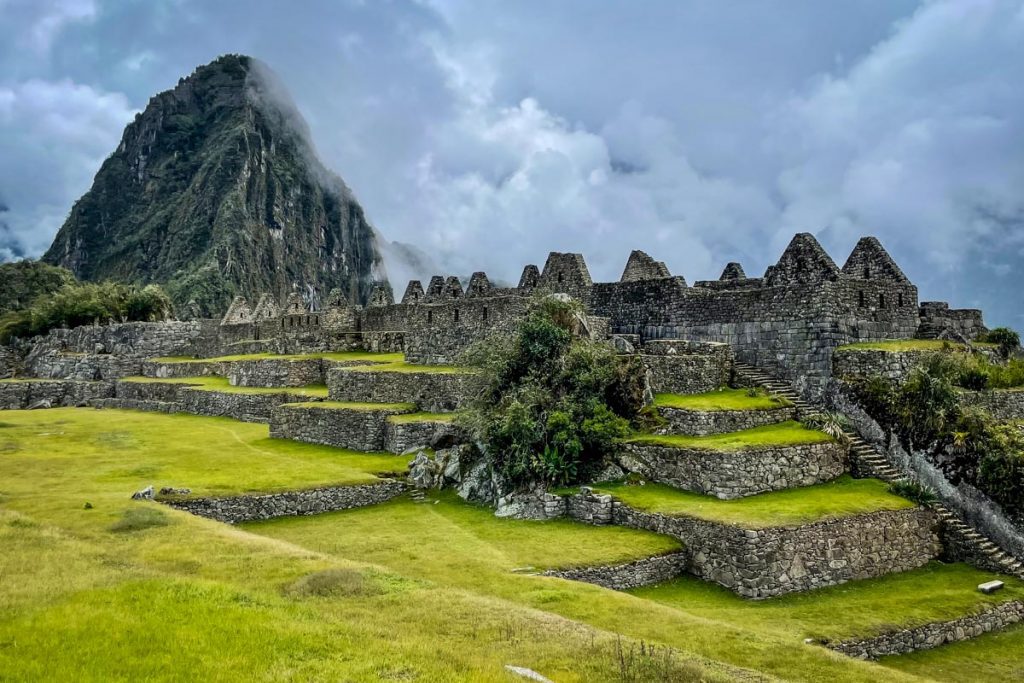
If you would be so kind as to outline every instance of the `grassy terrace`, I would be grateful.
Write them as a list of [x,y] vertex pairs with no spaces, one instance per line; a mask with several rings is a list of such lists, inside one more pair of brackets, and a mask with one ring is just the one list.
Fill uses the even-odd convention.
[[628,439],[630,443],[711,450],[732,451],[758,447],[786,446],[829,442],[833,439],[823,432],[807,428],[795,420],[779,423],[736,432],[703,436],[676,435],[638,434]]
[[374,482],[380,473],[405,470],[405,461],[399,456],[362,453],[335,448],[269,438],[269,426],[220,418],[200,417],[183,414],[168,415],[130,411],[61,408],[42,411],[6,411],[1,414],[0,449],[5,461],[15,460],[44,479],[55,474],[50,470],[87,471],[101,483],[126,495],[147,485],[191,488],[195,495],[227,495]]
[[442,422],[449,423],[454,421],[457,417],[457,413],[441,413],[419,412],[413,412],[400,415],[392,415],[388,417],[388,421],[397,424],[405,424],[425,422]]
[[391,363],[403,361],[404,356],[400,353],[380,353],[356,351],[349,352],[329,352],[305,354],[295,354],[285,355],[266,353],[232,355],[210,358],[178,357],[163,357],[150,359],[154,361],[170,364],[176,363],[199,362],[223,362],[265,360],[308,360],[321,359],[346,362],[370,362]]
[[[60,409],[0,414],[0,678],[15,680],[120,680],[463,681],[509,683],[505,664],[529,667],[560,683],[635,680],[711,681],[764,679],[741,666],[787,681],[876,683],[937,680],[994,682],[1019,679],[1024,652],[1024,628],[894,661],[885,666],[849,659],[803,643],[798,634],[820,630],[812,624],[845,619],[830,603],[790,605],[805,612],[799,619],[769,618],[774,602],[726,601],[693,593],[692,607],[661,596],[644,597],[510,570],[611,562],[671,550],[672,540],[627,529],[501,519],[446,495],[422,505],[406,500],[339,513],[233,528],[150,503],[129,500],[127,494],[146,484],[237,489],[242,485],[316,485],[322,476],[296,477],[296,460],[265,443],[266,427],[222,419],[109,410]],[[615,642],[620,633],[626,653],[638,641],[675,648],[670,672],[634,668],[631,679],[621,676]],[[344,453],[306,444],[290,444],[298,452]],[[890,599],[897,600],[904,584],[893,584]],[[853,590],[860,581],[830,590]],[[344,454],[323,462],[349,460]]]
[[752,529],[796,525],[863,514],[883,510],[896,510],[914,507],[912,502],[889,493],[886,483],[872,479],[857,479],[844,475],[831,482],[817,485],[761,494],[733,500],[725,500],[651,483],[640,486],[615,483],[596,485],[593,490],[611,494],[634,509],[671,516],[688,516]]
[[438,374],[471,374],[477,371],[472,368],[442,365],[426,365],[412,364],[403,360],[381,364],[348,366],[341,369],[347,372],[384,372]]
[[[962,350],[966,348],[960,343],[945,340],[929,339],[902,339],[898,340],[889,340],[866,342],[859,342],[840,346],[835,350],[844,351],[868,350],[897,352],[914,351],[939,351],[950,347]],[[973,345],[992,347],[997,345],[977,342]]]
[[748,395],[748,389],[738,389],[724,388],[700,394],[683,395],[677,394],[659,394],[654,397],[654,406],[695,411],[733,411],[766,410],[784,407],[790,405],[789,401],[783,398],[762,394],[755,396]]
[[417,407],[412,403],[383,403],[361,402],[327,401],[318,401],[316,402],[309,402],[285,404],[288,407],[300,407],[333,410],[343,410],[362,411],[369,412],[386,410],[393,411],[414,411]]
[[[1024,582],[982,571],[965,564],[945,564],[934,562],[917,570],[759,601],[748,601],[717,585],[686,577],[665,584],[633,590],[634,595],[712,618],[782,630],[801,640],[808,637],[833,641],[876,636],[883,632],[916,626],[935,621],[948,621],[1005,601],[1024,599]],[[1005,589],[992,595],[982,594],[975,586],[998,577],[1007,584]]]
[[302,397],[327,397],[329,391],[325,385],[314,385],[303,387],[258,387],[234,386],[229,384],[227,378],[219,376],[202,376],[200,377],[172,378],[129,377],[118,380],[122,382],[168,384],[183,384],[199,390],[215,391],[226,393],[249,394],[287,394]]

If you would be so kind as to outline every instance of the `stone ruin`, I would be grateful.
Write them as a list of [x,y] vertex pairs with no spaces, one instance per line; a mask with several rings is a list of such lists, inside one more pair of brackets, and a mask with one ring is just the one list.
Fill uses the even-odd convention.
[[403,351],[410,362],[427,364],[452,363],[471,343],[510,328],[524,315],[534,291],[568,295],[582,303],[599,329],[642,342],[663,338],[728,343],[742,361],[803,382],[810,392],[823,385],[829,375],[833,348],[851,342],[914,337],[973,339],[986,330],[979,310],[954,310],[942,302],[919,302],[917,290],[875,237],[861,238],[841,269],[810,233],[796,234],[777,262],[760,277],[748,277],[740,263],[728,263],[718,280],[688,283],[684,277],[671,274],[665,264],[638,250],[630,254],[619,282],[593,282],[582,254],[551,252],[542,268],[527,264],[516,287],[495,287],[484,272],[474,272],[466,286],[455,276],[434,275],[425,288],[419,280],[410,281],[397,302],[388,282],[374,283],[366,307],[355,306],[332,293],[322,310],[313,311],[294,295],[282,308],[264,294],[253,311],[244,298],[237,298],[221,321],[219,335],[224,343],[275,341],[284,350],[314,350],[345,342],[379,350]]

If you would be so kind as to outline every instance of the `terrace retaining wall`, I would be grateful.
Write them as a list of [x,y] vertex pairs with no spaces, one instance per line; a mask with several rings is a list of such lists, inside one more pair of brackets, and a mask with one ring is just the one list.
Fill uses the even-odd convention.
[[733,358],[728,345],[672,339],[646,342],[643,347],[640,358],[649,372],[652,389],[657,393],[672,393],[691,394],[711,391],[727,384],[730,380]]
[[985,410],[994,418],[998,420],[1024,420],[1024,389],[1014,390],[989,390],[977,392],[969,391],[964,391],[960,393],[962,399],[965,404]]
[[362,451],[380,451],[384,449],[389,416],[410,412],[406,409],[385,408],[372,410],[339,408],[330,406],[281,405],[272,410],[270,422],[270,437],[288,439]]
[[796,419],[796,409],[791,406],[780,405],[776,408],[756,410],[695,410],[667,407],[658,407],[658,413],[667,420],[667,427],[657,430],[661,433],[674,433],[701,436],[734,432]]
[[273,409],[281,404],[299,402],[314,402],[322,399],[314,397],[305,397],[283,392],[247,394],[243,393],[222,392],[213,390],[186,388],[181,394],[180,402],[183,412],[204,416],[219,416],[228,417],[248,422],[266,423],[270,421]]
[[0,409],[16,410],[43,407],[80,406],[89,404],[92,400],[111,397],[114,391],[112,384],[108,382],[93,382],[69,380],[20,380],[14,381],[0,382]]
[[618,459],[621,466],[648,479],[682,489],[729,499],[826,482],[839,476],[847,469],[847,447],[835,442],[777,447],[756,447],[733,451],[712,450],[631,443],[623,444]]
[[472,393],[476,378],[472,373],[401,372],[385,371],[356,371],[343,368],[332,368],[328,373],[329,398],[336,401],[397,403],[412,402],[422,410],[432,412],[443,412],[457,409],[468,400]]
[[684,551],[642,559],[633,562],[616,565],[588,567],[545,571],[543,575],[590,583],[614,590],[626,590],[660,583],[671,580],[685,573],[690,559]]
[[142,363],[141,359],[124,356],[107,354],[90,354],[55,352],[48,352],[32,355],[26,361],[26,374],[33,377],[87,381],[115,380],[123,377],[141,374]]
[[979,613],[968,615],[951,621],[934,622],[865,639],[853,639],[825,645],[830,649],[855,658],[874,660],[890,655],[899,655],[940,646],[944,644],[966,640],[1024,621],[1024,602],[1013,600],[990,607]]
[[406,485],[395,481],[384,481],[376,484],[328,487],[271,494],[245,495],[221,498],[173,499],[160,500],[163,504],[203,517],[231,524],[268,519],[279,517],[312,515],[382,503],[398,496],[406,490]]
[[569,516],[580,521],[595,524],[610,523],[667,534],[682,541],[692,559],[687,570],[700,578],[716,582],[745,597],[759,599],[918,568],[937,556],[941,549],[934,512],[924,508],[877,512],[797,526],[750,529],[684,516],[668,516],[635,510],[605,494],[596,494],[585,490],[569,498],[566,508]]
[[466,441],[466,436],[458,426],[450,421],[389,422],[385,429],[385,435],[383,449],[390,452],[400,454],[417,447],[444,448]]

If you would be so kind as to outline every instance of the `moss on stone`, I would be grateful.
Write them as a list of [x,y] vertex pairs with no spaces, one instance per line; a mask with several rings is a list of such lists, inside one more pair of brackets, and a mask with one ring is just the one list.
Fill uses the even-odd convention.
[[697,449],[731,451],[753,448],[757,448],[826,443],[834,440],[823,432],[807,428],[797,421],[787,421],[779,423],[730,433],[701,436],[675,435],[637,434],[626,441],[633,443]]
[[755,396],[751,396],[748,389],[723,388],[699,394],[657,394],[654,399],[654,405],[658,407],[673,408],[696,411],[725,411],[764,410],[780,408],[792,405],[789,401],[782,397],[759,393]]

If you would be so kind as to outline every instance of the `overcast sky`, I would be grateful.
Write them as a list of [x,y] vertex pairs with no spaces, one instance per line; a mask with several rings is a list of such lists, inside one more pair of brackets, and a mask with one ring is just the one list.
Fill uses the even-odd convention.
[[583,251],[597,280],[617,279],[631,249],[642,248],[690,280],[716,278],[727,260],[741,260],[749,275],[760,275],[797,231],[815,232],[840,266],[860,234],[876,234],[921,289],[921,299],[949,299],[954,306],[985,308],[988,323],[1024,327],[1024,0],[769,2],[424,0],[413,2],[142,0],[0,0],[0,260],[41,254],[133,116],[155,94],[223,52],[240,52],[263,59],[283,79],[309,123],[321,158],[347,181],[383,236],[420,246],[448,270],[461,274],[484,268],[495,279],[515,280],[525,262],[541,263],[549,250]]

